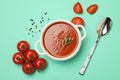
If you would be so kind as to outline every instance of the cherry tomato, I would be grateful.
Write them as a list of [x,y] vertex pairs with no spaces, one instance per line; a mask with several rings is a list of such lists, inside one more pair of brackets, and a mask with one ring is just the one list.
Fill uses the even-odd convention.
[[46,68],[47,64],[45,59],[43,58],[39,58],[35,60],[34,65],[37,70],[41,70],[45,68]]
[[13,56],[13,58],[12,59],[15,64],[21,64],[25,62],[24,58],[21,52],[16,52]]
[[77,2],[74,6],[73,8],[74,12],[78,14],[82,14],[83,13],[82,4],[81,6],[80,2]]
[[29,50],[27,50],[24,54],[25,58],[31,62],[35,61],[38,57],[38,55],[36,51],[31,49]]
[[84,20],[80,17],[74,17],[71,21],[73,24],[78,25],[79,25],[79,24],[84,26]]
[[19,43],[18,41],[17,47],[18,51],[22,52],[26,52],[29,48],[29,45],[27,41],[20,41]]
[[94,14],[97,10],[98,9],[98,5],[97,4],[93,4],[91,5],[87,8],[87,12],[90,14]]
[[28,74],[32,74],[35,70],[34,66],[31,64],[27,62],[26,62],[22,65],[22,69],[24,73]]

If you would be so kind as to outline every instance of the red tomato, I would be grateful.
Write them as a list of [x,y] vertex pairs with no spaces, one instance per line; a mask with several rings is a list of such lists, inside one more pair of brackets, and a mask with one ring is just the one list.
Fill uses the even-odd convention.
[[13,58],[12,59],[15,64],[21,64],[25,62],[24,58],[21,52],[16,52],[13,56]]
[[29,46],[28,42],[24,41],[20,41],[19,43],[18,41],[17,47],[18,51],[22,52],[26,52],[29,48]]
[[97,4],[93,4],[91,5],[87,8],[87,12],[90,14],[94,14],[97,10],[98,9],[98,5]]
[[47,64],[45,59],[43,58],[39,58],[35,60],[34,65],[37,70],[41,70],[45,68],[46,68]]
[[84,20],[80,17],[74,17],[71,21],[73,24],[78,25],[79,25],[79,24],[84,26]]
[[31,64],[27,62],[26,62],[22,65],[22,69],[24,73],[28,74],[32,74],[35,70],[34,66]]
[[27,50],[24,54],[25,58],[31,62],[35,61],[38,57],[38,55],[36,51],[31,49],[29,50]]
[[74,6],[73,8],[74,12],[78,14],[82,14],[83,12],[82,6],[81,6],[80,2],[77,2]]

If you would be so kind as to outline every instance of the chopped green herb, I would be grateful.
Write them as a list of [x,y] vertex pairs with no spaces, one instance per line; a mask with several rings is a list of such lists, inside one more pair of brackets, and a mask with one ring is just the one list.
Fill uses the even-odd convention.
[[50,18],[47,19],[50,20]]
[[30,35],[30,33],[27,34]]
[[42,21],[39,22],[42,23]]
[[31,24],[34,25],[36,23],[34,22]]
[[28,30],[28,28],[25,29]]
[[66,46],[70,44],[71,42],[72,44],[73,38],[69,38],[65,37],[63,40],[63,45]]
[[31,28],[28,30],[31,31],[33,29]]
[[[29,30],[27,31],[28,33],[27,34],[30,35],[31,37],[34,37],[36,35],[36,33],[41,32],[40,27],[44,27],[44,24],[43,23],[47,21],[50,20],[50,17],[47,17],[48,12],[46,11],[46,12],[43,12],[43,15],[40,17],[40,20],[39,19],[40,27],[36,24],[35,20],[32,19],[32,18],[30,20],[31,21],[31,26],[27,28],[24,29]],[[69,43],[69,41],[67,43]],[[29,32],[28,31],[29,31]]]
[[44,15],[47,15],[47,12],[45,12]]
[[31,36],[34,37],[34,35]]
[[43,19],[43,17],[40,18]]
[[37,29],[37,25],[35,25],[36,30]]
[[30,21],[33,21],[33,19],[30,19]]
[[44,20],[41,21],[44,22]]

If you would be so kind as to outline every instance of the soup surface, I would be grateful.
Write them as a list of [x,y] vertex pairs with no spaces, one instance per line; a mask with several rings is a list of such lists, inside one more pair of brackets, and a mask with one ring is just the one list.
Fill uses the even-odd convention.
[[78,45],[78,41],[79,41],[77,32],[76,31],[70,24],[63,22],[58,22],[51,24],[45,31],[43,37],[43,45],[48,53],[53,56],[59,58],[61,58],[66,57],[70,55],[74,52]]

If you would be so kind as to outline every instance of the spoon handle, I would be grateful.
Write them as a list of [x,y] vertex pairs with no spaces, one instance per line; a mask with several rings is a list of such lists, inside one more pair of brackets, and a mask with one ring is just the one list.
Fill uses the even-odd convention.
[[93,54],[95,50],[97,45],[100,38],[101,37],[98,37],[92,48],[85,61],[81,69],[80,70],[79,74],[83,75],[85,73],[85,69],[86,70],[89,63]]

